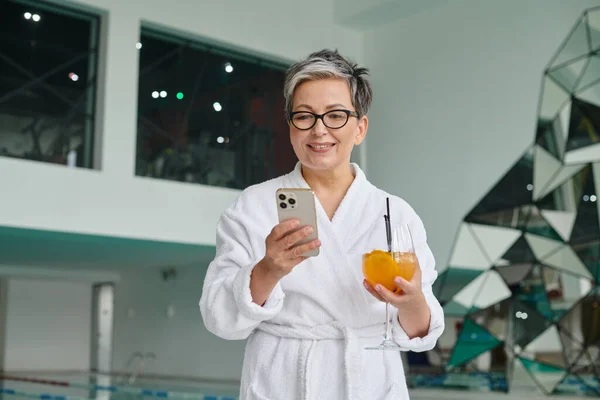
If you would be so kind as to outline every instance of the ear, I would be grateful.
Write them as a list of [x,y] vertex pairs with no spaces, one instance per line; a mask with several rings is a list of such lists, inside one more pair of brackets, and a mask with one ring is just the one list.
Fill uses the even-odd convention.
[[354,145],[358,145],[361,144],[365,137],[367,133],[368,127],[368,119],[366,115],[360,118],[358,122],[356,133],[354,141]]

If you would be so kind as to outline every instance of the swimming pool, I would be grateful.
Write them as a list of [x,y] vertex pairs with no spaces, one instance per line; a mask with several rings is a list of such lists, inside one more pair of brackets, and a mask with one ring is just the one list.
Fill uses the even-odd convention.
[[[149,378],[141,376],[131,385],[127,383],[126,377],[112,375],[90,373],[50,374],[7,374],[0,377],[2,384],[2,400],[17,400],[25,397],[42,400],[138,400],[165,399],[188,400],[238,400],[239,390],[239,382],[220,382],[183,379]],[[501,398],[496,391],[502,391],[503,376],[498,375],[493,381],[501,386],[490,387],[490,374],[447,374],[436,376],[412,375],[411,397],[421,400],[439,399],[438,391],[442,389],[446,399],[455,396],[459,400],[475,399],[479,400],[483,398],[490,399]],[[566,378],[557,389],[557,398],[564,400],[572,396],[583,397],[598,397],[600,384],[594,377]],[[511,399],[526,399],[531,400],[545,397],[529,388],[512,387]]]
[[31,373],[7,374],[0,376],[2,387],[1,391],[4,399],[15,400],[20,397],[36,398],[42,400],[117,400],[136,398],[157,399],[202,400],[238,400],[239,386],[235,383],[221,382],[210,382],[173,379],[150,379],[143,377],[138,378],[134,384],[129,384],[125,378],[119,376],[93,373],[53,374],[35,374]]

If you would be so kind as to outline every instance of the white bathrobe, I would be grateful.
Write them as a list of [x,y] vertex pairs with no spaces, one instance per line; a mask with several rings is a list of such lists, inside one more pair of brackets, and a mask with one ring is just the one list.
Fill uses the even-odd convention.
[[380,344],[384,332],[385,304],[372,297],[363,286],[362,254],[371,250],[387,248],[384,220],[386,197],[390,197],[391,225],[410,224],[416,252],[422,271],[422,287],[431,312],[429,332],[425,337],[409,339],[398,322],[395,308],[390,306],[393,337],[404,350],[425,351],[433,348],[444,328],[443,310],[431,291],[436,275],[434,258],[426,242],[426,233],[420,218],[406,202],[373,186],[357,165],[353,164],[355,179],[331,221],[317,200],[318,232],[322,244],[319,256],[304,261],[280,281],[262,307],[252,302],[249,286],[252,269],[265,255],[265,238],[278,222],[275,193],[278,188],[308,188],[298,164],[294,171],[281,177],[247,188],[222,216],[217,227],[216,257],[208,269],[200,302],[200,310],[207,330],[227,340],[247,340],[243,365],[240,400],[330,400],[345,399],[392,400],[409,399],[400,352],[367,350],[363,347]]

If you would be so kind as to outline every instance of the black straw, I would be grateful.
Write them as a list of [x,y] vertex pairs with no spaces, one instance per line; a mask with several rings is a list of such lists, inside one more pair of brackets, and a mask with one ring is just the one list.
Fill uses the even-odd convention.
[[388,252],[392,253],[392,247],[391,228],[390,215],[389,198],[386,198],[387,214],[383,216],[385,221],[386,227],[386,232],[388,248]]

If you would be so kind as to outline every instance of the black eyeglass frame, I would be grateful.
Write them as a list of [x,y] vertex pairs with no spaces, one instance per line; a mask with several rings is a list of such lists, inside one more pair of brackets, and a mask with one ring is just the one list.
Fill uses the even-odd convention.
[[[317,120],[320,119],[327,128],[332,129],[340,129],[344,127],[348,122],[351,116],[358,118],[359,116],[357,112],[343,109],[334,109],[326,112],[322,114],[318,114],[308,111],[296,111],[290,113],[289,120],[294,127],[300,130],[309,130],[313,128],[316,124]],[[324,116],[334,112],[341,112],[346,114],[346,120],[341,126],[337,127],[329,127],[325,121]],[[294,124],[293,117],[298,114],[311,114],[314,118],[313,124],[307,128],[300,128]]]

